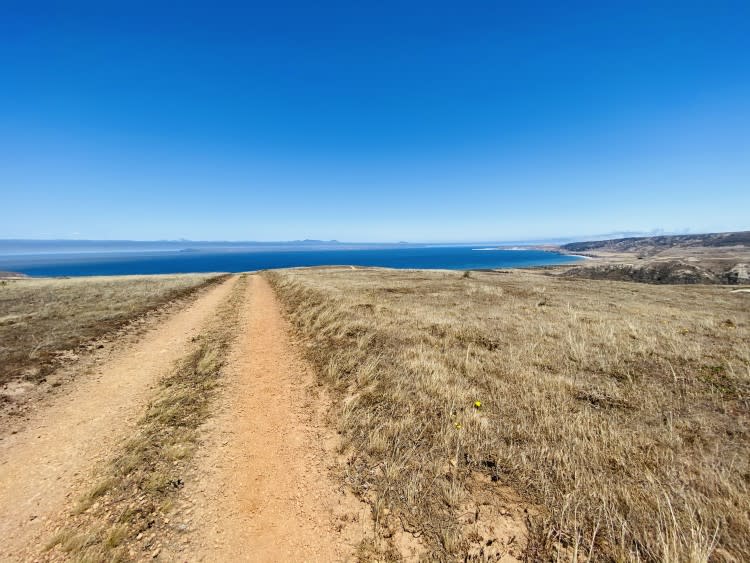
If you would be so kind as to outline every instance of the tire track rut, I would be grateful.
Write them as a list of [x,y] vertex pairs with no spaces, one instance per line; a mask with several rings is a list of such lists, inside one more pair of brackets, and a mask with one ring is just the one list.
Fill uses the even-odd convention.
[[321,388],[316,387],[311,369],[290,340],[289,331],[272,288],[263,277],[255,275],[250,278],[245,307],[241,314],[240,333],[225,367],[225,389],[216,415],[207,426],[204,451],[199,456],[197,478],[184,488],[189,501],[180,511],[194,514],[190,525],[195,531],[173,555],[178,560],[199,561],[350,561],[358,545],[372,530],[369,507],[355,498],[331,475],[330,468],[336,462],[335,435],[323,421],[327,400]]
[[228,295],[237,279],[233,277],[205,291],[184,308],[171,315],[141,336],[134,344],[129,344],[117,350],[92,373],[82,374],[70,384],[70,388],[33,413],[19,431],[0,439],[0,535],[3,539],[0,551],[0,560],[29,560],[31,553],[39,550],[47,538],[41,537],[59,513],[84,490],[94,468],[110,457],[112,452],[131,432],[149,400],[160,377],[168,371],[176,361],[189,351],[191,342],[217,307]]

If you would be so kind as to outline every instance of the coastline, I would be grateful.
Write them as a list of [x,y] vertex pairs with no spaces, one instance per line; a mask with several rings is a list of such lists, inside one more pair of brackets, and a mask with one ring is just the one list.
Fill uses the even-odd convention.
[[580,258],[586,260],[594,260],[598,259],[596,257],[579,254],[570,254],[561,252],[560,254],[562,255]]

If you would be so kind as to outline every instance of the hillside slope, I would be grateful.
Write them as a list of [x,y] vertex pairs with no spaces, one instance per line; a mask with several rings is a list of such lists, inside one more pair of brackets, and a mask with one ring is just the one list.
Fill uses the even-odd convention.
[[718,284],[733,285],[750,283],[750,231],[739,232],[628,238],[570,243],[559,247],[559,251],[570,254],[581,254],[595,259],[578,264],[562,274],[570,277],[663,284]]
[[603,251],[636,253],[643,256],[651,256],[666,249],[703,247],[704,248],[716,248],[734,246],[750,247],[750,231],[701,234],[656,236],[650,237],[633,237],[605,240],[568,243],[560,247],[565,250],[571,252]]

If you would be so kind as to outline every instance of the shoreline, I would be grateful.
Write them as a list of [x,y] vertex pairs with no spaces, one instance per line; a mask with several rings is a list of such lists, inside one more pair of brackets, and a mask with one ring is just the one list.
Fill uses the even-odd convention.
[[579,254],[575,254],[559,253],[562,255],[580,258],[586,260],[594,260],[598,259],[596,257]]

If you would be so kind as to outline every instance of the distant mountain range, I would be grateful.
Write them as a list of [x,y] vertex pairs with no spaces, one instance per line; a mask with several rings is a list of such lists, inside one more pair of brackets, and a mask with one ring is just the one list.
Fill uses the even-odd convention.
[[[346,249],[441,246],[498,245],[549,250],[554,249],[568,253],[580,253],[590,251],[637,253],[646,257],[670,248],[707,247],[721,247],[741,245],[750,246],[750,231],[724,233],[643,236],[642,232],[637,236],[602,239],[602,235],[594,237],[581,237],[585,242],[570,242],[574,238],[564,238],[529,241],[482,242],[447,242],[417,243],[402,241],[395,243],[373,242],[343,242],[336,240],[307,239],[286,241],[197,241],[186,239],[149,241],[125,240],[96,240],[62,239],[45,240],[29,239],[0,239],[0,255],[132,252],[182,252],[255,250],[334,249]],[[630,233],[611,233],[617,235]]]
[[194,241],[185,239],[173,240],[144,241],[126,240],[71,240],[67,239],[51,240],[16,239],[0,239],[0,255],[42,254],[85,253],[187,251],[216,250],[233,250],[248,249],[265,250],[307,248],[313,247],[320,248],[341,248],[353,245],[348,243],[342,243],[336,240],[315,240],[311,239],[273,242],[249,241]]

